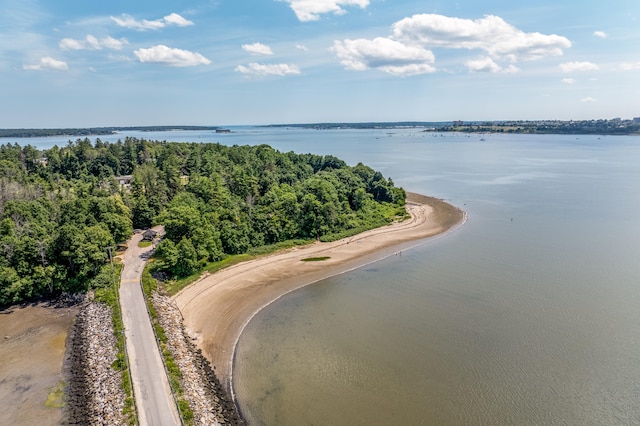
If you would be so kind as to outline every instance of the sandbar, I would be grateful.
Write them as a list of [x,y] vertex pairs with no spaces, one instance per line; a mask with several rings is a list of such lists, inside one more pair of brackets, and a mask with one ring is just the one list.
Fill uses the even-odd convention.
[[[407,247],[407,243],[436,236],[457,228],[466,220],[466,214],[461,210],[439,199],[408,192],[406,208],[411,217],[406,220],[361,233],[352,237],[329,243],[319,242],[282,251],[232,266],[202,278],[176,295],[174,299],[183,316],[185,326],[197,345],[212,365],[222,385],[232,394],[232,370],[235,347],[244,327],[260,310],[285,294],[304,286],[378,260]],[[301,261],[310,257],[328,259],[321,261]]]

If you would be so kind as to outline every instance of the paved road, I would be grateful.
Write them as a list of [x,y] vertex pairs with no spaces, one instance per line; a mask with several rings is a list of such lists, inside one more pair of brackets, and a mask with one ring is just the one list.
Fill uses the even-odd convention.
[[153,331],[146,307],[140,283],[141,276],[146,262],[145,254],[149,254],[151,247],[139,248],[138,243],[142,238],[142,234],[136,234],[128,242],[128,248],[123,256],[124,268],[122,272],[120,290],[120,300],[125,331],[126,344],[129,360],[138,414],[139,425],[166,426],[181,424]]

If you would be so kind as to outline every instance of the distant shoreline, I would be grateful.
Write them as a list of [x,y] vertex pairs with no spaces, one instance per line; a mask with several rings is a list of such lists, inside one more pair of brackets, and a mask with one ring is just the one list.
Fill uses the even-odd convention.
[[609,120],[580,120],[576,121],[552,120],[539,120],[477,121],[457,121],[423,122],[412,121],[398,122],[377,122],[285,124],[268,125],[260,127],[282,127],[301,128],[318,130],[361,129],[422,129],[426,132],[483,133],[576,135],[640,135],[640,117],[630,120],[615,119]]
[[188,131],[211,131],[222,130],[222,127],[216,126],[182,126],[177,125],[173,126],[141,126],[119,127],[101,127],[79,128],[27,128],[5,129],[0,129],[0,138],[25,138],[42,137],[63,136],[76,137],[103,136],[114,135],[120,132],[132,131],[151,132],[173,131],[177,130]]
[[[487,133],[512,134],[544,134],[567,135],[640,135],[640,116],[629,120],[617,119],[581,120],[508,120],[484,121],[411,121],[383,122],[335,122],[247,125],[251,127],[274,128],[292,128],[322,130],[420,129],[426,132]],[[217,126],[166,125],[158,126],[120,126],[76,128],[26,128],[0,129],[0,138],[26,138],[59,136],[80,137],[112,135],[127,131],[156,132],[180,130],[185,131],[215,131],[219,133],[226,133],[230,132],[229,128]]]
[[[365,232],[352,237],[330,243],[317,243],[288,250],[236,265],[204,278],[181,291],[174,299],[183,315],[185,326],[214,368],[216,374],[227,391],[233,394],[232,375],[234,353],[237,342],[246,325],[262,309],[289,292],[324,279],[381,259],[410,246],[410,242],[443,234],[461,225],[467,218],[463,211],[439,199],[408,193],[407,209],[411,215],[411,219]],[[325,258],[321,261],[303,262],[307,258]]]

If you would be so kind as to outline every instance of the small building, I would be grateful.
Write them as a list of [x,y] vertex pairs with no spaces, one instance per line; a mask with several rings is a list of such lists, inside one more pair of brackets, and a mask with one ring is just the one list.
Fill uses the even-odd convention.
[[116,176],[115,178],[118,182],[121,187],[124,187],[128,189],[131,187],[131,183],[133,179],[133,175],[125,175],[123,176]]

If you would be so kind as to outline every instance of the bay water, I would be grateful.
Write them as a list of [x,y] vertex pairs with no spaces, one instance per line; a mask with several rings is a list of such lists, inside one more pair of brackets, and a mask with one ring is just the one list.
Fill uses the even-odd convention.
[[[491,425],[495,424],[536,425],[640,424],[640,136],[482,135],[426,133],[420,129],[320,130],[289,128],[234,127],[229,135],[210,132],[130,132],[125,135],[151,139],[255,145],[265,143],[279,150],[335,155],[353,165],[363,161],[407,190],[445,199],[468,212],[468,222],[455,232],[355,270],[287,294],[254,317],[240,338],[236,354],[233,386],[243,415],[254,425]],[[66,138],[16,140],[42,148],[65,144]],[[124,135],[100,137],[114,141]]]

